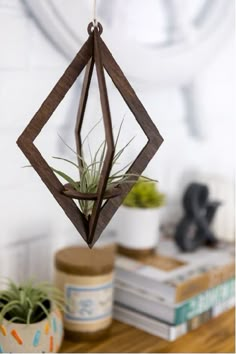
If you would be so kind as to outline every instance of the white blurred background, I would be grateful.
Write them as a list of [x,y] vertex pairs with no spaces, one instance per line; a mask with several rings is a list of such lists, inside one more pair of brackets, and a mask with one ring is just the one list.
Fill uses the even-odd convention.
[[[222,201],[214,226],[217,236],[222,239],[234,240],[234,122],[235,116],[234,95],[234,0],[115,0],[109,1],[97,0],[97,15],[104,28],[103,38],[134,88],[165,140],[145,173],[158,180],[160,190],[166,193],[168,203],[162,211],[161,221],[164,226],[174,226],[181,216],[181,198],[186,185],[192,181],[203,181],[209,185],[212,199],[218,199]],[[21,169],[28,163],[14,142],[39,107],[87,37],[87,24],[91,21],[93,13],[93,0],[0,0],[0,158],[1,164],[0,187],[0,223],[1,227],[0,248],[0,275],[18,278],[34,275],[40,278],[49,278],[51,273],[53,251],[64,245],[80,242],[80,237],[35,172],[30,169]],[[58,132],[73,146],[73,131],[81,84],[79,79],[41,135],[37,143],[45,157],[65,154],[58,138]],[[127,160],[136,154],[143,142],[131,115],[112,85],[108,82],[114,126],[118,127],[121,120],[125,115],[124,142],[136,134],[136,141],[127,152]],[[95,82],[90,94],[90,106],[87,113],[88,119],[94,125],[101,117]],[[115,236],[117,224],[111,223],[104,234],[103,238]]]

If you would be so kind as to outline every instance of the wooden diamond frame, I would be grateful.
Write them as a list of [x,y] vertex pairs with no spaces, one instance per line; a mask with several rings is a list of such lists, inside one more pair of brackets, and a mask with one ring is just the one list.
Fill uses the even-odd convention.
[[[18,145],[40,177],[88,245],[92,248],[132,187],[136,178],[142,173],[159,148],[163,141],[162,137],[115,60],[100,36],[102,32],[102,27],[99,22],[96,27],[90,22],[88,29],[89,37],[65,72],[50,93],[28,125],[20,136],[17,141]],[[33,143],[36,138],[40,133],[42,129],[84,68],[86,67],[86,71],[83,84],[77,117],[76,130],[75,128],[77,150],[80,155],[81,151],[81,131],[94,64],[96,68],[105,132],[105,136],[107,147],[106,153],[96,196],[91,216],[89,220],[86,219],[73,200],[69,195],[65,193],[65,188],[56,176],[39,151]],[[133,174],[137,177],[132,177],[133,183],[121,184],[119,187],[119,192],[115,197],[107,199],[102,206],[106,191],[106,187],[112,164],[112,160],[114,155],[114,146],[111,117],[104,73],[104,68],[110,77],[148,139],[148,141],[128,170],[127,173]]]

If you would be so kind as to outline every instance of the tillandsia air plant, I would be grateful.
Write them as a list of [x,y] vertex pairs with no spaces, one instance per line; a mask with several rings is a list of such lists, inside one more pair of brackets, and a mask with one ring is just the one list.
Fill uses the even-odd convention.
[[[90,135],[100,122],[100,120],[89,132],[82,143],[82,152],[81,156],[74,150],[60,137],[62,141],[75,155],[78,162],[71,161],[71,160],[59,157],[52,157],[55,159],[64,161],[74,166],[77,170],[79,178],[79,181],[77,181],[63,171],[61,171],[52,167],[52,170],[58,175],[68,182],[76,191],[83,193],[96,193],[97,191],[101,174],[106,151],[106,141],[104,140],[97,149],[94,155],[92,154],[88,139]],[[106,189],[107,191],[112,189],[123,183],[133,183],[137,176],[125,172],[132,163],[127,164],[114,172],[114,167],[118,164],[120,158],[126,149],[134,139],[133,136],[121,149],[117,150],[118,143],[124,119],[123,119],[118,131],[115,141],[115,152],[112,164],[112,169],[108,179]],[[80,209],[87,219],[91,215],[93,207],[94,201],[80,199],[78,201]],[[85,143],[88,143],[88,145],[90,156],[89,164],[86,160],[83,152]],[[151,179],[145,178],[145,182]]]
[[53,306],[57,307],[60,310],[64,311],[64,305],[63,294],[55,287],[49,283],[45,282],[41,283],[37,283],[32,280],[22,283],[17,284],[10,280],[7,280],[6,289],[0,291],[0,325],[4,319],[10,322],[25,324],[29,324],[38,323],[49,316]]
[[148,180],[147,181],[145,177],[140,177],[133,187],[125,199],[123,203],[124,206],[135,208],[157,208],[163,206],[165,203],[165,196],[163,193],[159,192],[156,182]]

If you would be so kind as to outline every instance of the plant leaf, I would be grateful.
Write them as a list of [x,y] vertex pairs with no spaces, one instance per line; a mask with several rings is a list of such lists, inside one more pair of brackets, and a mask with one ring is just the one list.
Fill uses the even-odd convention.
[[74,181],[71,177],[67,175],[63,172],[55,169],[52,167],[51,168],[53,171],[54,172],[64,179],[69,183],[77,190],[78,190],[78,186],[77,182]]

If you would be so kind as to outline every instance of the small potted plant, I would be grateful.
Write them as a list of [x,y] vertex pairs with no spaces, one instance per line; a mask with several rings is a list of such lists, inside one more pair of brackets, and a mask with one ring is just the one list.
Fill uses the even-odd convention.
[[165,195],[159,192],[155,181],[148,180],[144,177],[140,177],[125,199],[119,213],[119,223],[117,243],[121,252],[131,256],[137,256],[152,252],[155,248],[157,244],[159,236],[159,216],[158,209],[165,204]]
[[63,336],[63,325],[61,311],[63,304],[63,299],[62,295],[58,289],[47,283],[36,283],[33,281],[17,284],[9,280],[5,289],[0,291],[0,352],[30,353],[37,352],[58,352]]

